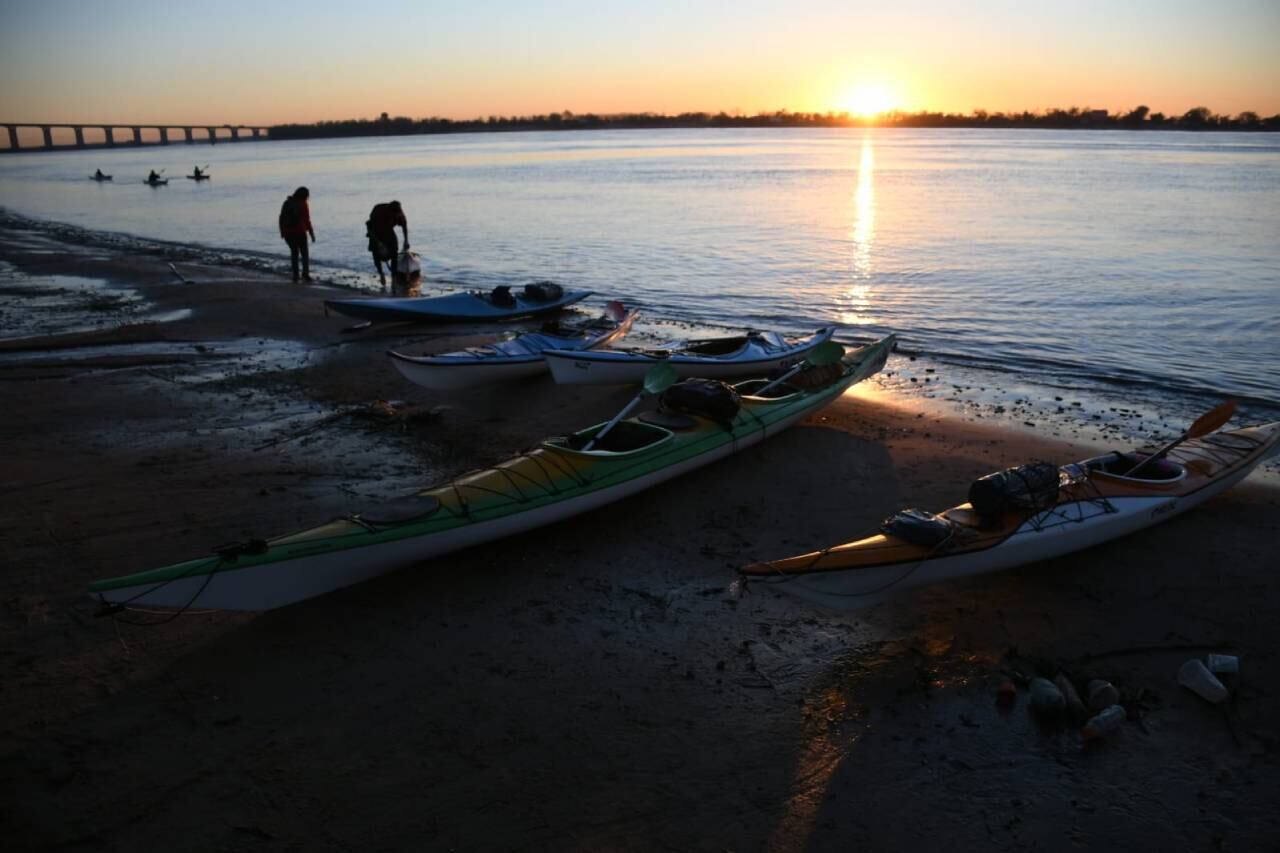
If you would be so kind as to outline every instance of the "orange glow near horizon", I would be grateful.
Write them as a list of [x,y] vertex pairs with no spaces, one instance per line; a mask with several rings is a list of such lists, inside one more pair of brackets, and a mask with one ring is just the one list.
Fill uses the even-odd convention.
[[[108,3],[86,4],[71,17],[56,11],[64,4],[10,3],[0,32],[0,117],[7,121],[69,123],[271,124],[395,116],[468,120],[491,115],[529,116],[569,110],[579,114],[726,112],[732,115],[847,111],[866,123],[888,112],[1037,112],[1075,107],[1127,112],[1140,105],[1174,117],[1200,105],[1222,115],[1280,113],[1280,54],[1272,45],[1280,22],[1280,4],[1245,0],[1200,4],[1137,0],[1124,4],[1032,4],[1014,13],[1006,2],[980,0],[964,7],[928,0],[908,11],[889,4],[853,5],[807,0],[785,8],[760,3],[741,8],[658,0],[639,15],[626,4],[597,4],[587,16],[575,7],[496,0],[492,7],[442,14],[429,4],[389,0],[387,13],[398,26],[389,34],[380,16],[358,16],[336,0],[312,0],[303,22],[287,4],[233,5],[202,25],[200,49],[192,54],[189,18],[186,14],[147,15],[145,28]],[[178,0],[166,7],[203,11],[193,2]]]

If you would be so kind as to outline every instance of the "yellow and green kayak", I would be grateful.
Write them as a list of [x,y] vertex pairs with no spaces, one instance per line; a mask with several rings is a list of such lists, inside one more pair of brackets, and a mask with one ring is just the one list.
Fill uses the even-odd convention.
[[493,467],[468,473],[400,500],[295,533],[250,543],[186,562],[93,583],[90,594],[109,604],[140,607],[262,610],[280,607],[360,582],[419,561],[559,521],[616,501],[753,445],[834,401],[849,387],[880,370],[895,344],[893,335],[848,353],[839,362],[780,385],[759,378],[736,384],[742,404],[730,422],[722,423],[698,416],[670,417],[668,413],[644,414],[621,421],[598,442],[592,440],[605,427],[601,423],[569,436],[547,439],[537,447]]

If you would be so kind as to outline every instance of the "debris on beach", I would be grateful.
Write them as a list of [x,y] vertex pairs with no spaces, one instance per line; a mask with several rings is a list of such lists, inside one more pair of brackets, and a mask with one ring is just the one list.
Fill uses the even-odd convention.
[[1118,730],[1128,718],[1125,708],[1118,704],[1113,704],[1092,717],[1082,729],[1082,735],[1086,741],[1093,740],[1104,737]]
[[1177,682],[1187,688],[1206,701],[1212,704],[1220,704],[1228,698],[1229,694],[1226,688],[1214,673],[1210,671],[1200,659],[1194,658],[1185,662],[1180,668],[1177,675]]
[[1087,689],[1089,710],[1094,713],[1098,713],[1120,702],[1120,694],[1118,690],[1111,682],[1101,679],[1094,679],[1089,682]]
[[1061,690],[1051,681],[1045,678],[1037,677],[1030,680],[1030,706],[1032,711],[1041,716],[1048,717],[1059,717],[1066,711],[1066,700]]
[[1086,716],[1086,710],[1077,690],[1071,680],[1065,673],[1059,672],[1053,681],[1063,694],[1066,705],[1066,711],[1072,720],[1078,722],[1083,720]]
[[306,427],[288,435],[265,442],[257,446],[255,450],[262,450],[306,437],[345,418],[363,419],[379,427],[391,426],[407,432],[411,425],[437,421],[448,407],[438,405],[429,407],[400,401],[377,400],[337,411],[323,417]]

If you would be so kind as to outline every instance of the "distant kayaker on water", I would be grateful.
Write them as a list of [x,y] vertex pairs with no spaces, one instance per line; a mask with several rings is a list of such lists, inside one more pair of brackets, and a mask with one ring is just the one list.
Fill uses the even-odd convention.
[[155,171],[156,170],[151,170],[147,180],[148,183],[156,183],[161,180],[160,174]]
[[395,231],[397,225],[404,231],[404,249],[408,250],[410,246],[406,219],[399,201],[394,200],[388,203],[381,203],[374,206],[366,223],[367,235],[369,239],[368,247],[383,286],[387,284],[381,264],[386,261],[390,272],[394,275],[396,268],[396,259],[399,253]]
[[99,168],[95,172],[94,178],[97,180],[102,180],[106,177],[104,173],[103,174]]
[[198,179],[203,176],[203,172],[199,166],[193,166],[193,173],[194,177]]
[[309,267],[309,250],[307,240],[308,234],[314,244],[316,238],[309,214],[309,191],[305,186],[297,188],[293,194],[286,199],[282,205],[279,217],[279,229],[281,237],[286,241],[290,250],[292,281],[296,283],[299,279],[299,258],[301,258],[301,280],[310,282]]

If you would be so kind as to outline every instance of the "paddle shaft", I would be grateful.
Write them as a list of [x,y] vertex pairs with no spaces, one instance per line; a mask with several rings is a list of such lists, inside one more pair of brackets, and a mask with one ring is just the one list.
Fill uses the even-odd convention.
[[1169,453],[1175,447],[1188,439],[1201,437],[1215,431],[1229,420],[1236,410],[1236,401],[1228,400],[1201,416],[1181,435],[1138,463],[1126,472],[1123,476],[1132,476],[1149,463],[1159,460]]
[[806,366],[807,362],[801,362],[790,369],[781,376],[765,385],[765,386],[754,393],[753,396],[763,396],[765,392],[780,384],[784,383],[788,379],[800,372]]
[[604,437],[618,422],[628,414],[638,405],[645,395],[643,392],[636,396],[630,403],[611,420],[607,423],[605,427],[591,439],[583,449],[584,451],[590,451],[598,441]]

